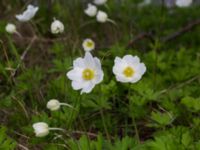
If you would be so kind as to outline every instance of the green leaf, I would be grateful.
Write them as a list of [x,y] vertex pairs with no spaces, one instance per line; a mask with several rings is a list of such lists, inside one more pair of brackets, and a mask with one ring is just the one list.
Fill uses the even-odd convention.
[[174,119],[173,120],[173,115],[172,114],[168,112],[163,113],[156,111],[158,112],[152,112],[151,115],[151,119],[157,123],[158,124],[153,124],[149,126],[161,127],[164,126],[171,124]]
[[6,132],[7,129],[4,127],[0,127],[0,150],[14,150],[15,149],[17,144],[16,143],[16,142],[7,135]]
[[185,97],[181,99],[181,103],[191,111],[194,112],[199,112],[200,110],[200,98],[194,99],[196,98],[191,97],[187,97],[189,96]]

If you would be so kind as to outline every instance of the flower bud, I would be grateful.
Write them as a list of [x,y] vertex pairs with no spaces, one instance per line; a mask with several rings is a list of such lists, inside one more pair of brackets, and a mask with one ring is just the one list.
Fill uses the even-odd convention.
[[6,31],[11,34],[15,33],[17,30],[16,31],[16,26],[14,24],[8,23],[5,28]]
[[33,127],[36,137],[43,137],[49,134],[49,128],[47,123],[43,122],[37,122],[39,123],[35,123],[34,122]]
[[108,1],[106,0],[94,0],[94,4],[98,5],[102,5],[106,3]]
[[58,100],[54,99],[53,99],[49,101],[48,100],[47,107],[47,108],[51,110],[52,111],[58,110],[60,107],[60,102]]
[[97,7],[96,6],[89,3],[86,9],[84,10],[85,14],[91,17],[94,17],[97,13]]
[[51,25],[51,32],[52,34],[56,34],[64,32],[64,26],[62,22],[58,20],[54,20]]
[[85,39],[82,44],[84,51],[88,52],[93,50],[95,48],[95,44],[93,40],[89,39]]
[[105,12],[101,11],[98,11],[97,16],[96,17],[98,22],[105,23],[107,21],[108,17],[108,16]]

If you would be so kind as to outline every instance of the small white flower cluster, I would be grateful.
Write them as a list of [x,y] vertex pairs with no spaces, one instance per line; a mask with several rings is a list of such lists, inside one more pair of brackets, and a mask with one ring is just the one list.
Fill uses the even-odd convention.
[[[36,122],[38,123],[34,123],[32,127],[33,127],[35,134],[36,137],[43,137],[49,134],[49,130],[62,130],[63,132],[63,129],[59,128],[49,128],[48,124],[44,122]],[[67,106],[74,109],[73,106],[70,105],[66,103],[61,103],[56,99],[52,99],[47,102],[47,107],[46,105],[47,109],[48,109],[52,111],[56,111],[56,110],[60,109],[61,105],[66,106]]]
[[[191,6],[191,5],[193,2],[193,0],[165,0],[165,4],[167,7],[171,7],[175,5],[178,7],[187,7]],[[152,3],[152,0],[144,0],[138,4],[138,7],[143,7],[148,5]]]
[[[81,90],[81,94],[84,93],[90,93],[96,85],[103,81],[104,74],[101,63],[99,58],[93,57],[90,51],[95,49],[95,44],[93,40],[89,39],[85,39],[82,44],[85,51],[85,55],[83,58],[79,57],[73,61],[73,69],[69,71],[66,75],[72,82],[72,88],[75,90]],[[114,65],[112,69],[117,81],[124,83],[134,83],[138,82],[146,71],[146,67],[144,63],[141,63],[139,57],[130,55],[126,55],[122,58],[116,57],[114,61]],[[96,6],[92,4],[88,4],[88,8],[85,11],[86,14],[91,17],[96,16],[98,22],[103,23],[110,20],[105,12],[98,10]],[[38,122],[33,124],[33,128],[36,136],[41,137],[48,135],[50,130],[64,130],[59,128],[50,128],[47,123],[43,122]],[[32,19],[35,15],[39,8],[32,5],[28,5],[27,9],[23,13],[15,16],[20,22],[26,22]],[[73,106],[66,103],[61,103],[56,99],[52,99],[48,101],[46,106],[49,110],[54,111],[59,110],[61,106],[66,106],[74,109]],[[58,20],[54,19],[50,27],[52,34],[64,33],[64,26],[62,22]],[[10,23],[6,27],[6,31],[10,33],[17,33],[16,26]],[[93,4],[100,5],[105,4],[108,0],[94,0]]]
[[[26,22],[32,19],[35,15],[39,8],[32,5],[28,5],[26,10],[21,14],[19,14],[15,16],[16,18],[17,19],[21,22]],[[16,29],[16,25],[11,23],[8,23],[5,28],[5,29],[8,33],[12,34],[16,33],[20,35],[17,31]]]
[[96,20],[101,23],[105,23],[105,22],[110,20],[108,17],[107,13],[101,10],[98,10],[96,6],[93,4],[100,5],[102,5],[106,3],[108,1],[106,0],[94,0],[93,3],[95,4],[88,3],[90,4],[88,4],[86,9],[84,10],[85,14],[91,17],[95,17],[96,15]]
[[[72,86],[74,90],[81,90],[81,94],[84,93],[90,93],[95,86],[95,85],[100,83],[103,79],[104,74],[102,69],[100,60],[96,57],[93,57],[90,52],[86,52],[84,58],[77,58],[73,63],[73,69],[66,74],[69,79],[72,80]],[[116,80],[123,83],[134,83],[138,82],[146,71],[146,67],[144,63],[141,63],[139,57],[130,55],[127,55],[122,58],[116,57],[114,62],[113,71],[116,77]]]
[[[21,14],[19,14],[15,16],[18,21],[23,22],[27,22],[31,20],[36,14],[39,9],[39,7],[31,5],[28,5],[26,10]],[[58,20],[54,19],[54,21],[52,23],[50,29],[51,27],[51,33],[54,34],[63,33],[64,31],[64,26],[62,22]],[[10,33],[11,34],[16,33],[20,35],[17,31],[16,29],[16,25],[11,23],[8,23],[5,28],[6,32]]]
[[[73,69],[66,74],[69,79],[72,80],[72,86],[74,90],[81,90],[81,94],[84,93],[90,93],[95,86],[95,85],[100,83],[103,80],[104,74],[102,69],[100,60],[96,57],[93,57],[90,52],[86,52],[84,58],[77,58],[73,63]],[[146,71],[146,67],[144,63],[141,63],[139,57],[130,55],[126,55],[122,58],[116,57],[114,61],[113,72],[116,76],[116,80],[123,83],[134,83],[138,82]],[[36,137],[43,137],[47,135],[48,135],[50,130],[57,130],[64,131],[64,129],[58,128],[50,128],[47,123],[43,122],[37,122],[32,125]],[[72,106],[66,103],[61,103],[57,100],[56,99],[52,99],[50,100],[49,100],[46,106],[49,110],[54,111],[60,109],[61,105],[67,106],[71,108],[73,108]]]

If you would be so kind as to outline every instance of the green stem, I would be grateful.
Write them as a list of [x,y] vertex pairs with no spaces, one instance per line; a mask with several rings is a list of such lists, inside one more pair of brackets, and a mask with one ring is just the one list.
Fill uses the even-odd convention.
[[66,103],[60,103],[60,105],[69,107],[70,108],[74,109],[75,108],[71,105]]
[[[80,122],[80,124],[84,132],[84,134],[87,138],[87,142],[89,150],[91,149],[90,146],[89,135],[88,137],[86,126],[85,128],[84,122],[80,115],[78,115],[78,118]],[[78,110],[80,111],[81,102],[82,98],[81,95],[80,95],[78,103],[79,107],[78,105]]]
[[134,115],[132,115],[132,119],[135,132],[136,138],[138,143],[140,143],[140,139],[138,130],[136,122]]
[[49,130],[55,130],[64,131],[65,133],[66,130],[61,128],[51,127],[50,126]]
[[[79,114],[79,108],[76,108],[78,106],[79,107],[78,104],[79,106],[81,96],[77,97],[79,98],[76,98],[74,105],[74,110],[75,108],[77,114],[78,112]],[[70,117],[68,125],[69,125],[69,127],[70,129],[73,121],[74,112],[75,112],[75,111],[73,111],[72,110]]]
[[[134,127],[135,133],[136,138],[138,143],[140,143],[140,139],[138,130],[135,117],[134,114],[135,113],[131,114],[132,119],[132,123]],[[130,97],[131,89],[131,85],[130,83],[128,93],[129,102],[130,104]],[[129,106],[130,106],[131,105],[129,105]],[[129,109],[130,109],[130,108],[129,107]],[[131,113],[131,110],[130,111]]]
[[106,136],[109,141],[111,141],[111,139],[109,133],[107,129],[107,124],[106,126],[104,114],[102,109],[101,108],[100,112],[103,124],[105,132],[106,132]]

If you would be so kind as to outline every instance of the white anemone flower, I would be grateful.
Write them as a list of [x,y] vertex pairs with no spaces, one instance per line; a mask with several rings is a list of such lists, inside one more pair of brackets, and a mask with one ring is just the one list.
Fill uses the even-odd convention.
[[176,6],[181,7],[188,7],[192,4],[193,0],[176,0]]
[[84,10],[85,14],[91,17],[92,17],[96,16],[97,12],[97,7],[96,6],[91,4],[90,2],[87,6],[88,7]]
[[9,23],[8,23],[5,28],[5,29],[8,33],[12,34],[17,32],[15,24]]
[[31,20],[35,15],[39,8],[40,7],[36,7],[32,5],[28,5],[27,8],[22,14],[16,15],[16,17],[19,21],[24,22]]
[[88,52],[94,50],[95,48],[95,42],[91,39],[88,38],[83,41],[82,46],[84,50],[84,51]]
[[43,137],[49,134],[49,127],[47,123],[43,122],[36,122],[38,123],[34,123],[33,126],[33,127],[36,137]]
[[54,34],[63,33],[64,31],[64,24],[60,21],[55,19],[52,23],[51,26],[51,33]]
[[43,137],[47,135],[48,135],[50,130],[55,130],[66,131],[64,129],[60,128],[50,128],[47,123],[43,122],[36,122],[38,123],[34,123],[32,126],[34,130],[36,138],[37,137]]
[[108,21],[108,16],[106,12],[99,10],[97,13],[96,17],[97,21],[101,23],[106,23],[104,22]]
[[122,59],[118,57],[115,58],[115,63],[113,67],[113,73],[115,74],[116,78],[117,81],[125,83],[129,82],[131,83],[135,83],[141,79],[143,74],[146,72],[146,67],[144,63],[140,63],[140,59],[137,56],[127,55],[122,58]]
[[49,110],[54,111],[58,110],[58,108],[59,110],[61,105],[67,106],[71,108],[74,108],[72,106],[66,103],[61,103],[56,99],[52,99],[47,102],[47,106],[46,106]]
[[104,74],[103,73],[101,66],[101,62],[100,61],[97,57],[93,57],[89,52],[86,52],[84,58],[77,58],[73,63],[73,69],[67,73],[67,77],[71,80],[72,80],[72,86],[74,90],[80,90],[81,88],[81,94],[84,93],[90,93],[95,86],[95,85],[100,83],[103,79]]
[[106,0],[94,0],[94,4],[98,5],[102,5],[106,3],[108,1]]

